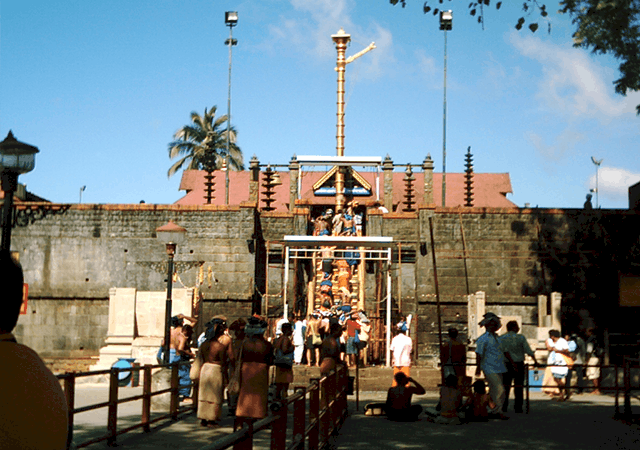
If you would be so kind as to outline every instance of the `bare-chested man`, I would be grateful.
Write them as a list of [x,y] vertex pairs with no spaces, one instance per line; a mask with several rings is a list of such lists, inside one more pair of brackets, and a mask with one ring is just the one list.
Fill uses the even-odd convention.
[[337,323],[330,324],[330,331],[328,336],[323,340],[321,348],[321,359],[320,368],[321,376],[326,376],[339,365],[343,364],[340,354],[340,346],[339,339],[342,333],[342,326]]
[[[185,318],[193,324],[189,327],[193,335],[193,326],[197,323],[197,319],[180,314],[172,318],[172,324],[175,324],[171,331],[170,338],[170,344],[169,363],[173,363],[181,361],[187,361],[194,356],[190,349],[189,344],[191,337],[183,333],[183,328],[187,327],[182,324]],[[184,364],[179,367],[179,382],[180,386],[184,386],[179,390],[179,394],[184,400],[190,397],[191,388],[189,387],[191,380],[189,376],[190,368],[190,364]]]
[[204,342],[200,348],[203,359],[203,366],[201,370],[198,400],[198,417],[201,421],[201,426],[217,426],[217,422],[221,417],[222,406],[224,398],[224,389],[227,383],[227,368],[231,343],[231,338],[226,332],[226,322],[220,319],[212,319],[213,327],[209,328]]

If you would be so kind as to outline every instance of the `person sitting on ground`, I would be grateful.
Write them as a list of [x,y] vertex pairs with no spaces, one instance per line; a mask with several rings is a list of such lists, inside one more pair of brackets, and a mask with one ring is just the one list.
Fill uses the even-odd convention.
[[438,412],[436,408],[427,408],[426,412],[431,419],[436,423],[443,424],[459,424],[460,421],[458,413],[462,405],[462,393],[458,387],[458,378],[454,373],[445,377],[445,385],[441,387],[440,396],[440,411]]
[[23,299],[23,274],[20,265],[12,259],[8,251],[0,253],[0,281],[3,287],[0,302],[0,358],[2,365],[0,372],[0,406],[0,448],[15,450],[37,449],[42,450],[61,450],[67,448],[68,414],[65,396],[59,382],[36,353],[32,349],[17,342],[12,332],[18,321]]
[[473,391],[470,397],[468,398],[463,407],[465,421],[470,422],[476,421],[477,422],[484,422],[488,421],[489,410],[495,407],[491,399],[491,396],[487,393],[486,386],[483,380],[478,380],[473,383]]
[[395,376],[397,386],[389,388],[385,405],[385,411],[389,420],[407,422],[417,420],[419,415],[423,410],[422,406],[418,405],[411,405],[412,395],[424,395],[426,391],[417,381],[402,372],[398,372]]

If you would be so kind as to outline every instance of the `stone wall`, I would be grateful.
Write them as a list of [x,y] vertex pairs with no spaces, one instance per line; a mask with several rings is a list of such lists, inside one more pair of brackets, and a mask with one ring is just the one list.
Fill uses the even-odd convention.
[[[562,297],[562,325],[564,330],[578,330],[581,324],[577,313],[580,308],[588,309],[599,327],[626,331],[639,316],[638,308],[619,309],[618,304],[618,272],[637,272],[640,261],[640,215],[633,211],[454,208],[421,208],[415,213],[395,213],[381,214],[373,209],[368,211],[366,227],[369,235],[392,236],[396,245],[392,267],[392,322],[401,314],[413,314],[415,322],[417,353],[422,360],[431,360],[437,354],[438,330],[436,294],[431,237],[433,232],[443,333],[452,325],[460,330],[463,339],[467,337],[468,316],[467,303],[468,295],[480,291],[486,293],[486,310],[506,317],[519,318],[524,336],[536,342],[538,338],[538,296],[559,292]],[[370,315],[375,313],[376,271],[369,270],[365,277],[366,306]],[[270,287],[272,292],[277,292],[281,275],[275,276],[280,267],[271,267]],[[270,217],[269,226],[273,226],[276,218]],[[384,319],[385,304],[381,306]]]
[[202,206],[197,208],[171,205],[73,205],[64,213],[48,216],[27,226],[13,229],[12,250],[18,252],[29,289],[29,314],[20,318],[16,333],[20,340],[46,356],[61,356],[66,352],[96,353],[105,340],[108,321],[108,307],[109,289],[113,287],[131,287],[146,291],[161,291],[166,289],[167,274],[165,245],[156,238],[155,229],[171,220],[187,229],[186,242],[177,248],[175,260],[178,277],[174,287],[195,287],[199,278],[204,282],[199,286],[207,312],[221,309],[210,306],[214,302],[251,303],[254,291],[255,257],[249,247],[255,226],[254,208]]
[[31,297],[28,302],[27,314],[20,317],[14,332],[19,342],[37,350],[42,357],[58,357],[79,358],[97,355],[100,348],[103,344],[107,333],[109,309],[108,299],[35,299]]
[[[31,313],[20,319],[17,334],[21,341],[52,356],[73,352],[96,353],[106,333],[108,292],[111,287],[132,287],[147,291],[162,291],[166,285],[166,257],[163,245],[156,239],[155,229],[171,220],[187,229],[187,242],[178,247],[176,258],[178,275],[177,287],[195,287],[200,276],[203,318],[222,313],[230,319],[257,311],[265,304],[262,294],[269,292],[270,313],[282,310],[282,263],[277,257],[267,265],[266,242],[275,255],[280,251],[277,243],[284,235],[304,232],[308,210],[300,207],[289,213],[262,213],[251,207],[144,205],[73,205],[68,211],[39,220],[27,227],[14,229],[12,249],[19,252],[29,287]],[[579,326],[576,312],[587,307],[599,326],[630,326],[638,317],[637,307],[623,310],[617,307],[618,273],[637,273],[640,262],[640,214],[634,211],[444,208],[420,207],[417,212],[383,214],[369,209],[365,226],[370,236],[392,236],[396,245],[392,274],[393,320],[398,313],[414,314],[418,356],[425,360],[435,355],[438,340],[436,295],[431,237],[433,232],[443,331],[454,325],[467,336],[467,295],[480,291],[486,292],[486,309],[505,316],[520,317],[526,337],[537,338],[537,296],[559,291],[562,295],[563,328],[572,329]],[[365,274],[366,310],[375,312],[376,270],[371,264]],[[91,332],[81,329],[90,315]],[[291,267],[289,293],[296,275]]]

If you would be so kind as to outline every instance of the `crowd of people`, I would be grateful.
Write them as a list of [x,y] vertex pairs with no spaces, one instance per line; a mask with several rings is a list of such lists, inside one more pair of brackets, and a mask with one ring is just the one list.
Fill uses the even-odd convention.
[[[371,324],[364,311],[355,311],[348,305],[330,307],[325,304],[306,319],[301,316],[283,317],[275,323],[272,340],[265,337],[268,325],[264,319],[255,315],[246,320],[240,318],[227,327],[226,317],[216,316],[205,325],[206,329],[197,340],[198,349],[195,355],[198,371],[189,373],[188,367],[180,371],[181,395],[189,398],[189,380],[199,378],[198,416],[203,426],[216,426],[221,417],[225,389],[234,375],[241,380],[238,391],[228,389],[229,412],[237,417],[258,419],[266,416],[270,387],[274,401],[284,400],[294,376],[293,366],[303,364],[320,367],[321,376],[328,374],[342,364],[351,367],[360,364],[361,350],[365,347],[371,332]],[[429,419],[437,423],[455,423],[495,419],[508,420],[509,396],[513,385],[515,413],[523,413],[523,388],[525,384],[525,358],[528,354],[538,366],[535,354],[515,321],[507,322],[505,334],[496,334],[502,325],[500,317],[488,311],[479,324],[486,329],[476,342],[476,381],[467,375],[467,347],[459,340],[457,328],[449,328],[447,341],[441,348],[443,382],[437,407],[425,409]],[[549,351],[544,386],[547,393],[561,402],[571,397],[571,373],[577,376],[576,392],[581,393],[585,388],[585,379],[593,381],[594,393],[598,393],[599,361],[600,355],[593,328],[586,331],[586,339],[576,335],[562,337],[557,330],[551,330],[546,344]],[[367,411],[381,410],[392,420],[415,420],[423,410],[419,405],[411,405],[412,395],[424,395],[424,389],[411,375],[413,341],[407,334],[412,320],[409,316],[396,324],[390,347],[394,375],[385,404],[368,404]],[[194,358],[189,345],[195,319],[180,315],[174,318],[171,334],[170,362]],[[585,364],[589,366],[585,377],[583,370]],[[192,325],[184,325],[185,318]]]
[[[216,427],[221,419],[226,390],[230,415],[246,419],[258,419],[267,416],[268,401],[281,401],[285,399],[294,377],[293,366],[305,364],[319,367],[323,377],[342,364],[352,367],[357,363],[361,351],[366,345],[371,328],[369,320],[363,311],[354,311],[347,305],[331,308],[322,307],[305,319],[300,316],[284,317],[276,322],[273,331],[274,338],[267,339],[268,324],[264,318],[255,315],[246,319],[240,318],[227,325],[226,316],[216,316],[204,325],[205,330],[197,339],[192,350],[190,343],[197,319],[182,315],[172,317],[170,345],[170,362],[193,360],[191,367],[187,364],[181,365],[179,372],[180,395],[182,401],[191,402],[190,388],[191,380],[199,379],[197,414],[202,426]],[[235,376],[239,381],[239,390],[231,389]],[[161,347],[158,354],[159,363],[163,357]]]
[[[502,326],[501,319],[495,313],[487,312],[480,324],[486,331],[476,340],[476,378],[483,374],[485,379],[478,379],[470,386],[471,378],[466,376],[466,346],[457,340],[457,329],[449,329],[449,342],[441,349],[441,358],[443,365],[444,385],[441,390],[440,402],[437,408],[426,411],[430,418],[437,423],[458,423],[466,421],[484,421],[492,418],[507,420],[510,392],[513,384],[515,413],[523,413],[523,388],[525,384],[525,356],[529,355],[537,367],[538,361],[526,338],[521,333],[517,320],[506,323],[506,332],[500,336],[496,333]],[[599,367],[601,352],[596,340],[593,328],[587,328],[585,340],[577,334],[567,335],[563,338],[558,330],[550,330],[546,346],[549,353],[543,383],[544,391],[557,401],[566,401],[574,389],[580,395],[586,388],[583,374],[584,364],[588,364],[586,378],[593,383],[593,393],[598,394]],[[577,376],[577,386],[571,386],[571,375],[574,371]]]
[[[517,321],[509,321],[506,325],[506,332],[501,335],[496,334],[502,326],[501,318],[489,311],[479,324],[486,330],[477,340],[475,350],[476,358],[475,383],[467,374],[467,346],[458,339],[458,331],[454,328],[448,329],[448,340],[441,348],[441,356],[443,382],[437,407],[424,409],[429,421],[441,424],[453,424],[494,419],[508,420],[509,397],[512,387],[514,392],[514,413],[523,413],[523,394],[525,383],[525,356],[530,356],[535,367],[539,365],[534,352],[525,337],[521,333]],[[577,334],[567,335],[563,338],[557,330],[551,330],[546,345],[549,355],[547,361],[546,376],[543,382],[544,391],[559,401],[566,401],[574,391],[579,394],[586,390],[585,379],[593,384],[593,394],[599,394],[600,359],[602,351],[596,340],[594,328],[586,328],[585,339]],[[368,404],[364,412],[369,415],[385,414],[392,420],[410,421],[416,420],[423,410],[420,405],[411,405],[411,396],[424,394],[422,386],[410,376],[412,343],[403,330],[403,324],[399,322],[391,346],[394,374],[394,379],[385,403]],[[571,384],[572,372],[578,377],[576,387]]]

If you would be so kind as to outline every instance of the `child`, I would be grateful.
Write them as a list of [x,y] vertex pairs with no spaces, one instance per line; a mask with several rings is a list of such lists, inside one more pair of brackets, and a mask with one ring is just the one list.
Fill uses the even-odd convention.
[[473,383],[473,392],[466,402],[463,408],[465,412],[465,420],[468,422],[474,421],[479,422],[483,422],[488,420],[488,410],[494,407],[492,403],[490,395],[486,391],[486,386],[483,380],[478,380]]
[[458,410],[460,409],[462,400],[462,393],[458,388],[458,378],[454,375],[448,375],[445,380],[445,385],[441,388],[440,399],[440,403],[441,408],[439,413],[435,408],[427,408],[426,411],[427,415],[436,423],[443,424],[457,424],[461,423],[458,414]]

